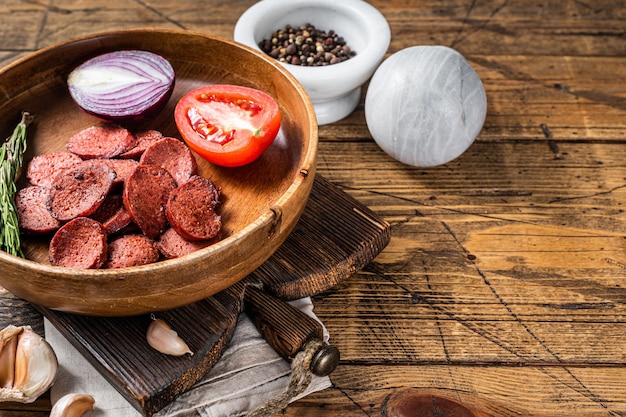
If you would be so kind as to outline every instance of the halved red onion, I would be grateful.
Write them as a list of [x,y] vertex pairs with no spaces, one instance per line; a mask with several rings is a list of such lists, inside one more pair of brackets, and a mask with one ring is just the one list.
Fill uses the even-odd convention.
[[153,117],[163,108],[171,96],[175,81],[175,73],[170,63],[161,56],[150,52],[138,50],[122,50],[97,56],[85,62],[76,68],[69,74],[67,82],[71,96],[80,107],[87,112],[103,120],[119,123],[129,122],[136,123]]

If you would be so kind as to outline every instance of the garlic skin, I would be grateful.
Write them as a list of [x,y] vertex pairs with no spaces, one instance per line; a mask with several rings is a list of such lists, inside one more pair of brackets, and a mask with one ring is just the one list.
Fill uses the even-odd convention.
[[50,417],[80,417],[88,411],[94,409],[95,401],[94,397],[90,395],[84,394],[71,393],[63,396],[55,403],[51,410]]
[[149,345],[156,350],[162,353],[174,356],[182,356],[186,354],[194,355],[193,353],[183,339],[178,336],[177,332],[172,329],[163,319],[153,319],[147,330],[146,338]]
[[22,328],[14,326],[9,326],[0,332],[0,387],[3,389],[10,389],[13,385],[15,373],[15,358],[17,347],[18,335],[22,332]]
[[30,403],[34,401],[42,394],[47,391],[54,382],[57,373],[58,363],[56,355],[46,340],[33,331],[30,326],[19,327],[11,325],[0,331],[0,402],[7,401],[13,401],[23,403]]

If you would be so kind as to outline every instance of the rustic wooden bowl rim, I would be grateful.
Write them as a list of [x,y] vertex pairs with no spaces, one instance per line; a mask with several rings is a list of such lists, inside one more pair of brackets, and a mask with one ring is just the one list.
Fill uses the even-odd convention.
[[[305,205],[313,182],[317,153],[317,124],[313,107],[304,89],[293,76],[273,59],[247,46],[219,36],[186,30],[136,28],[95,33],[48,46],[23,57],[0,69],[0,77],[13,71],[19,71],[20,67],[32,60],[36,60],[47,55],[52,56],[57,50],[86,42],[96,42],[102,38],[113,38],[139,35],[162,36],[179,36],[187,38],[202,38],[212,42],[221,42],[227,47],[246,51],[253,60],[263,60],[265,65],[270,65],[275,73],[274,77],[284,77],[293,90],[290,94],[295,94],[305,107],[308,114],[308,120],[303,120],[306,141],[300,161],[302,174],[294,175],[294,179],[283,194],[254,221],[215,244],[180,258],[163,260],[152,264],[130,268],[86,270],[56,267],[28,259],[18,258],[0,250],[0,264],[11,264],[15,267],[23,270],[25,281],[29,271],[43,274],[54,275],[64,280],[79,285],[87,281],[93,286],[106,281],[125,280],[135,277],[171,273],[181,266],[205,261],[210,257],[222,252],[232,245],[236,245],[248,236],[272,224],[280,224],[283,207],[288,204],[298,210],[296,217],[300,215]],[[140,313],[147,309],[140,306],[118,311],[94,311],[95,315],[123,315]],[[90,314],[88,305],[84,307],[68,306],[51,306],[61,310]],[[30,301],[26,294],[34,290],[31,288],[24,291],[12,291]],[[231,282],[231,285],[245,277],[241,276]],[[171,307],[179,306],[181,301],[175,301]],[[294,202],[295,198],[302,199],[304,194],[304,201]],[[0,285],[5,285],[1,278]],[[9,97],[8,102],[15,98]],[[290,178],[293,173],[289,172]]]

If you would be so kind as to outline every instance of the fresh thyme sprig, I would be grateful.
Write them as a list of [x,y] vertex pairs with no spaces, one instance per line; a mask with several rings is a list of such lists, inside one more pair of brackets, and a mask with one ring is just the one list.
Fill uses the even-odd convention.
[[26,129],[31,122],[33,118],[29,113],[23,111],[21,120],[15,128],[12,135],[4,142],[0,148],[0,207],[1,211],[0,222],[0,249],[14,256],[24,257],[21,244],[17,210],[14,201],[17,190],[15,183],[19,172],[22,166],[23,156],[27,148]]

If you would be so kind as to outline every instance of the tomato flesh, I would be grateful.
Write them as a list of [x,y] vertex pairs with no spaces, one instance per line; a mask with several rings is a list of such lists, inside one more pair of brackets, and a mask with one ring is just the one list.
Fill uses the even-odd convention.
[[221,128],[213,124],[200,115],[196,107],[190,107],[187,111],[187,116],[193,130],[199,135],[208,141],[216,142],[222,145],[229,142],[234,139],[235,130],[230,130],[226,132]]
[[175,109],[175,122],[182,137],[189,147],[209,162],[219,165],[233,167],[245,165],[257,159],[273,142],[280,128],[280,114],[278,105],[272,97],[259,90],[241,86],[221,84],[214,84],[192,90],[180,99]]

